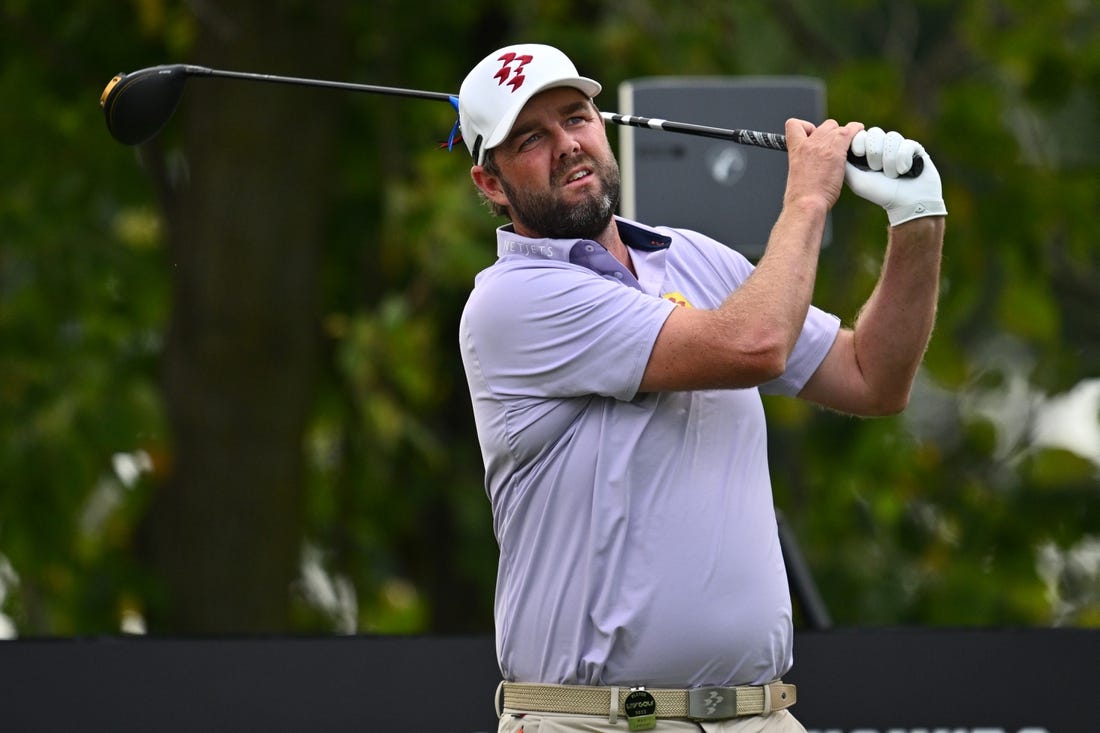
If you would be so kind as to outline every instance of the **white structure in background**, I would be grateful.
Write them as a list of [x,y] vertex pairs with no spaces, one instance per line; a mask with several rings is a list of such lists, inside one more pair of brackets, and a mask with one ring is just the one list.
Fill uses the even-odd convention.
[[[1002,370],[1004,381],[1000,387],[964,397],[961,406],[963,414],[979,415],[991,421],[997,429],[997,447],[995,457],[1011,464],[1038,449],[1057,448],[1072,452],[1091,462],[1095,468],[1095,475],[1100,476],[1100,379],[1085,379],[1063,394],[1050,396],[1032,388],[1026,377],[1027,370],[1019,366]],[[1037,571],[1046,584],[1055,626],[1073,622],[1074,617],[1080,610],[1100,606],[1100,533],[1083,537],[1076,545],[1066,548],[1048,542],[1037,549]],[[1095,490],[1100,491],[1100,479]]]
[[[19,579],[8,559],[0,553],[0,608],[2,608],[7,597],[8,589],[18,585]],[[14,624],[8,616],[0,612],[0,640],[15,638],[17,634]]]
[[1100,468],[1100,379],[1089,379],[1078,383],[1071,391],[1056,397],[1046,397],[1041,399],[1031,432],[1032,444],[1038,446],[1064,448],[1090,460]]

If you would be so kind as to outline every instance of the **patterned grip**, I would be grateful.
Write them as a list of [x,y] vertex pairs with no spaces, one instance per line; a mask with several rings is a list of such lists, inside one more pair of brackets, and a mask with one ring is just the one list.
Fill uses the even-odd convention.
[[785,136],[780,134],[771,133],[747,130],[734,130],[730,132],[737,133],[737,142],[749,145],[783,151],[787,150]]

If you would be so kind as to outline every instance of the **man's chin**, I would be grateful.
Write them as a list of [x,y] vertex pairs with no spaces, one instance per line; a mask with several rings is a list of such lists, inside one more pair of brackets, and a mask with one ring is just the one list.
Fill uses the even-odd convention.
[[550,206],[529,208],[522,206],[516,206],[514,200],[511,213],[515,220],[529,231],[538,232],[541,237],[560,239],[576,238],[595,239],[605,232],[612,221],[619,198],[611,192],[591,192],[579,197],[577,201],[569,201],[559,198]]

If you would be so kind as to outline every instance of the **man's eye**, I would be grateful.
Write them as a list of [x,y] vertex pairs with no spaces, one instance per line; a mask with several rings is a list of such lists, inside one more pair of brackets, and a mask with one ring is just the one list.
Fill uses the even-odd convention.
[[537,134],[532,134],[523,140],[520,144],[520,149],[523,149],[529,147],[538,141],[541,137]]

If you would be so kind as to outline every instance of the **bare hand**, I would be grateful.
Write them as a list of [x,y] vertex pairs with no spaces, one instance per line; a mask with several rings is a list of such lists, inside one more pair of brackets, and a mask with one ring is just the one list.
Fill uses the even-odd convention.
[[828,210],[837,202],[844,183],[846,157],[852,140],[864,128],[861,123],[851,122],[843,126],[831,118],[818,126],[806,121],[792,118],[786,122],[785,129],[787,143],[789,168],[785,203],[817,201]]

